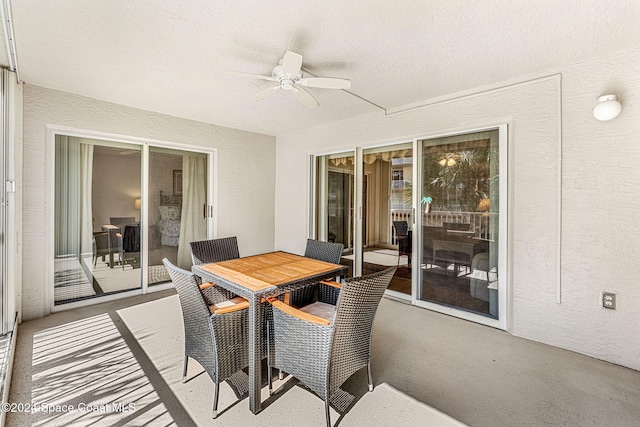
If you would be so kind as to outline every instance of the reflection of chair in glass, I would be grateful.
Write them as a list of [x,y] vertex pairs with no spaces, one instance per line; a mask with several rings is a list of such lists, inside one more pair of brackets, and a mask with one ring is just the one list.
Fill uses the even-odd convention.
[[347,409],[341,401],[348,394],[339,388],[343,383],[357,371],[366,366],[368,371],[369,390],[373,391],[373,385],[370,362],[371,336],[374,317],[383,294],[397,269],[393,267],[364,277],[348,279],[341,286],[340,296],[334,310],[323,317],[291,307],[273,298],[269,299],[273,305],[275,353],[275,367],[291,374],[303,383],[325,401],[326,424],[331,427],[329,407],[331,401],[341,410]]
[[136,223],[135,217],[110,217],[110,224],[113,225],[120,226],[128,224],[132,224]]
[[93,232],[93,263],[94,267],[96,266],[98,257],[101,257],[103,262],[105,261],[105,256],[108,256],[110,254],[109,239],[109,233],[104,231],[98,232]]
[[[120,263],[124,269],[124,260],[123,256],[125,251],[123,249],[123,236],[126,224],[135,224],[136,222],[135,217],[110,217],[110,225],[119,227],[119,230],[108,231],[112,234],[109,236],[111,240],[112,251],[117,251],[120,257]],[[139,238],[138,240],[138,253],[139,251]]]
[[470,292],[472,297],[480,299],[489,302],[489,291],[488,286],[489,282],[488,278],[489,264],[489,258],[488,253],[484,252],[475,255],[473,258],[471,267],[472,271],[472,275],[470,277]]
[[422,226],[423,234],[423,262],[428,268],[429,264],[432,267],[436,265],[442,267],[446,267],[447,263],[439,262],[441,263],[436,264],[434,257],[433,244],[433,240],[444,239],[446,238],[447,234],[446,230],[442,227],[426,226]]
[[[306,305],[318,300],[318,292],[322,301],[328,303],[335,305],[338,297],[338,291],[336,288],[319,283],[315,283],[300,289],[295,290],[289,293],[289,303],[294,306],[298,307]],[[340,243],[326,242],[312,239],[308,239],[307,242],[304,257],[336,264],[339,264],[343,253],[344,245]]]
[[398,243],[398,266],[401,256],[407,256],[408,264],[411,265],[412,244],[411,239],[411,235],[408,229],[408,225],[407,221],[394,221],[393,225],[396,231],[396,235]]
[[213,404],[213,418],[217,418],[217,411],[219,391],[219,384],[243,369],[249,366],[249,360],[247,339],[248,333],[248,301],[241,297],[237,297],[230,300],[215,300],[208,306],[198,288],[194,274],[173,265],[168,259],[164,258],[163,262],[168,271],[177,291],[181,305],[184,323],[185,345],[185,353],[183,369],[183,382],[186,382],[187,367],[189,358],[196,360],[204,369],[215,384]]
[[470,293],[472,297],[485,301],[489,303],[489,312],[493,317],[497,317],[497,310],[498,306],[497,299],[497,276],[496,269],[490,267],[489,256],[489,252],[482,252],[475,255],[472,260],[471,267],[471,274],[469,275],[470,283]]

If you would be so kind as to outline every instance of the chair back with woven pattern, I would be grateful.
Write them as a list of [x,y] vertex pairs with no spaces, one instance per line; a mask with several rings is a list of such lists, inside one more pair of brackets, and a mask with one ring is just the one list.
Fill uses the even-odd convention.
[[198,354],[210,352],[211,356],[211,362],[214,363],[214,350],[211,337],[211,329],[209,321],[210,312],[198,287],[194,274],[186,270],[180,268],[174,265],[165,257],[163,262],[169,274],[178,294],[183,315],[185,335],[185,343],[186,353],[191,356],[194,351]]
[[342,285],[336,308],[336,316],[334,322],[334,335],[332,344],[330,382],[332,390],[339,386],[354,373],[369,363],[370,357],[371,337],[374,318],[380,301],[397,268],[393,267],[379,272],[357,278],[347,279]]
[[[310,239],[308,239],[304,256],[307,258],[323,261],[335,264],[339,264],[343,253],[344,245],[340,243],[327,242]],[[303,306],[309,304],[318,299],[318,286],[313,285],[295,290],[290,293],[290,303],[295,306]],[[322,295],[328,301],[322,300],[324,302],[337,300],[338,289],[322,287]]]
[[335,264],[340,264],[341,259],[344,247],[343,243],[336,243],[320,241],[318,240],[309,239],[308,238],[304,256],[310,258]]
[[207,263],[225,261],[240,258],[238,247],[237,238],[233,235],[232,237],[228,237],[209,240],[190,242],[192,261],[193,265],[199,265]]

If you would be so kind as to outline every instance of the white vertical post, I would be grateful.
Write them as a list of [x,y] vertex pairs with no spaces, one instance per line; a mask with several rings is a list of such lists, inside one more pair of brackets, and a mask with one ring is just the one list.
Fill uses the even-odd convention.
[[207,154],[207,204],[205,208],[207,229],[207,239],[214,239],[217,235],[217,155],[217,150]]
[[[325,241],[328,235],[328,177],[327,156],[320,156],[318,157],[313,157],[316,168],[316,179],[317,197],[313,199],[317,208],[316,213],[317,233],[315,236],[317,239]],[[312,230],[312,237],[315,230]],[[314,206],[313,201],[311,206]]]
[[422,281],[422,271],[420,267],[422,263],[423,255],[422,251],[423,247],[422,242],[423,237],[422,232],[423,216],[421,199],[422,201],[422,164],[421,160],[422,156],[422,147],[419,139],[413,139],[413,174],[412,179],[413,183],[412,200],[414,212],[414,224],[412,232],[412,249],[413,257],[411,277],[412,277],[412,291],[411,298],[412,304],[415,304],[420,294],[420,289]]
[[364,175],[363,156],[363,149],[357,146],[355,154],[354,168],[355,180],[354,191],[355,205],[354,248],[354,261],[353,276],[357,277],[362,275],[363,249],[363,179]]
[[[142,290],[143,294],[147,293],[148,287],[148,278],[149,252],[148,248],[149,238],[149,167],[149,144],[144,144],[140,147],[142,148],[141,158],[142,162],[141,169],[141,195],[140,228],[142,232],[141,235],[141,265],[142,273],[141,277],[142,283]],[[124,228],[123,230],[123,237],[124,235]]]

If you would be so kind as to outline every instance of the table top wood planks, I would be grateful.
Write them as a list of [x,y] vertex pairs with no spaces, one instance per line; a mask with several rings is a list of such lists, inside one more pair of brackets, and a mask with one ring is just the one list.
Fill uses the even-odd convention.
[[272,287],[298,281],[308,277],[326,273],[335,273],[337,265],[284,252],[273,252],[271,253],[263,254],[216,263],[205,264],[198,266],[198,268],[247,288],[253,292],[261,292]]

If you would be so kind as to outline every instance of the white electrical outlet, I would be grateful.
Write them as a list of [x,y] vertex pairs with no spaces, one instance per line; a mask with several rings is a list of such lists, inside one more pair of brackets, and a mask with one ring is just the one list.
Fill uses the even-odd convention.
[[612,309],[616,309],[616,295],[615,293],[607,292],[603,292],[602,295],[602,306],[603,308]]

